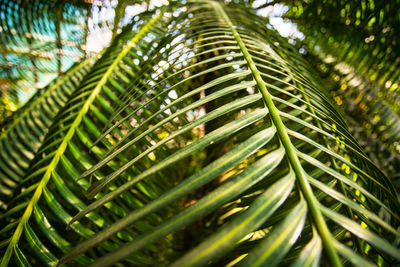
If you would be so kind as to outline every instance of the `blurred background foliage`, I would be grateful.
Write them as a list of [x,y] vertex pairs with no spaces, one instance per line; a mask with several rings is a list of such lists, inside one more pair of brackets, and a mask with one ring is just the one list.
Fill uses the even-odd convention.
[[0,64],[1,68],[0,85],[1,89],[0,102],[0,107],[3,117],[9,116],[10,112],[14,111],[36,90],[42,88],[58,75],[66,71],[76,61],[85,56],[85,47],[88,30],[87,22],[92,6],[82,1],[41,1],[1,1],[0,5],[1,23],[0,27],[1,35],[0,39],[1,51]]
[[395,184],[399,186],[400,162],[400,106],[399,89],[400,79],[400,1],[396,0],[383,1],[367,0],[343,1],[319,1],[315,0],[305,1],[290,0],[278,2],[289,7],[283,16],[296,25],[303,38],[296,38],[295,42],[298,48],[319,71],[324,82],[331,91],[332,96],[347,118],[350,130],[372,159],[390,176]]

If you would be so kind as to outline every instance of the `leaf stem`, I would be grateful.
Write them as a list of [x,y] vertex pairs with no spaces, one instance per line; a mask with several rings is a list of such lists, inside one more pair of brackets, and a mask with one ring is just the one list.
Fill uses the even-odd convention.
[[272,97],[268,91],[259,71],[256,66],[250,54],[240,36],[233,25],[227,14],[219,3],[212,1],[211,3],[215,8],[217,13],[221,15],[230,28],[248,64],[254,78],[257,84],[257,86],[263,97],[264,102],[270,113],[270,116],[277,130],[277,133],[286,151],[288,159],[295,172],[298,184],[308,204],[310,211],[312,217],[323,242],[326,253],[332,266],[342,266],[336,250],[333,244],[333,238],[320,211],[318,201],[314,195],[311,187],[308,182],[300,161],[297,155],[296,150],[289,137],[285,126],[280,118],[279,111],[273,102]]

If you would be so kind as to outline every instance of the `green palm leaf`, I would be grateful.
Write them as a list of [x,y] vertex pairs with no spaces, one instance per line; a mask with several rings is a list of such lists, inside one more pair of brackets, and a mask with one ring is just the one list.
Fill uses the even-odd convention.
[[56,80],[46,88],[40,91],[23,107],[10,119],[4,122],[2,126],[2,133],[0,137],[0,175],[2,176],[0,183],[1,201],[11,197],[12,191],[18,184],[23,176],[24,176],[30,162],[39,148],[42,141],[49,127],[55,118],[58,111],[63,107],[70,96],[94,63],[94,59],[90,58],[75,66],[63,76],[60,79]]
[[339,266],[343,264],[370,265],[372,261],[393,264],[400,260],[399,239],[399,205],[394,188],[385,176],[366,156],[348,130],[346,124],[310,67],[282,37],[266,27],[262,19],[243,7],[234,5],[226,6],[214,1],[197,1],[184,5],[173,5],[155,15],[145,16],[143,24],[135,22],[122,32],[94,66],[53,123],[21,186],[24,190],[15,196],[2,220],[5,226],[0,233],[4,240],[0,245],[4,249],[3,266],[12,260],[22,265],[28,258],[51,265],[72,262],[81,265],[104,266],[116,263],[142,265],[171,264],[177,266],[226,265],[327,265]]
[[[99,77],[98,70],[92,70],[88,75],[85,82],[71,97],[65,109],[59,115],[62,119],[56,122],[56,126],[51,126],[47,137],[38,153],[40,155],[46,155],[47,150],[58,148],[48,156],[44,156],[42,160],[37,161],[33,160],[32,165],[33,169],[44,161],[47,161],[48,165],[38,171],[30,172],[22,183],[22,186],[41,175],[39,182],[34,184],[16,198],[21,198],[21,195],[34,193],[32,197],[29,201],[18,206],[18,210],[25,209],[25,210],[15,229],[2,261],[2,265],[7,264],[12,254],[12,252],[19,240],[24,229],[30,229],[28,222],[36,206],[39,199],[44,192],[45,199],[51,197],[51,192],[46,192],[46,186],[51,177],[55,175],[54,170],[65,150],[70,139],[74,136],[75,132],[83,117],[108,79],[123,57],[143,34],[147,31],[150,26],[157,19],[153,19],[142,30],[130,40],[130,44],[124,47],[116,57],[112,52],[106,51],[103,60],[98,62],[101,68],[107,68],[106,75]],[[69,122],[70,124],[65,135],[55,141],[50,141],[50,146],[48,146],[48,139],[54,140],[55,135],[62,133],[58,130],[54,131],[54,127]],[[61,219],[67,219],[67,213],[56,203],[51,203],[52,208],[59,214]],[[70,115],[71,109],[71,102],[82,97],[87,97],[86,101],[77,105],[72,105],[72,109],[77,110],[77,115]],[[76,231],[88,237],[93,232],[84,227],[77,227]],[[32,244],[36,244],[41,241],[35,237],[33,233],[25,238],[29,241],[33,239]],[[41,255],[43,250],[48,250],[40,245],[33,248]],[[4,219],[8,219],[7,217],[13,214],[15,210],[11,209],[1,217]],[[125,33],[119,38],[122,43],[127,34]],[[54,258],[54,256],[48,251],[49,257]],[[109,64],[104,67],[104,61]],[[46,219],[42,217],[42,222]]]
[[362,1],[340,2],[327,0],[327,1],[273,1],[272,4],[280,2],[289,6],[284,17],[290,18],[304,34],[304,40],[296,40],[298,47],[302,47],[303,51],[307,51],[307,55],[329,78],[327,84],[334,84],[332,89],[335,99],[346,114],[346,120],[352,133],[357,139],[365,150],[370,158],[375,161],[397,186],[400,159],[398,146],[399,140],[399,94],[398,51],[395,47],[399,40],[399,17],[396,12],[400,4],[400,1],[380,2],[373,1],[367,2]]

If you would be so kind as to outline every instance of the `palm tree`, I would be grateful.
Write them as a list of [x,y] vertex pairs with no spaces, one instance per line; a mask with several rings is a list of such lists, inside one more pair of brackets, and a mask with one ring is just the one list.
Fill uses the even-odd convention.
[[122,29],[100,56],[79,63],[35,97],[4,126],[0,141],[1,201],[0,233],[1,265],[81,265],[104,266],[115,264],[126,265],[147,265],[199,266],[206,265],[273,266],[280,265],[307,266],[325,265],[394,266],[400,262],[399,238],[400,208],[396,190],[389,179],[367,156],[349,130],[347,124],[316,71],[298,51],[249,8],[233,3],[226,5],[214,1],[202,0],[171,4],[158,9],[146,11]]

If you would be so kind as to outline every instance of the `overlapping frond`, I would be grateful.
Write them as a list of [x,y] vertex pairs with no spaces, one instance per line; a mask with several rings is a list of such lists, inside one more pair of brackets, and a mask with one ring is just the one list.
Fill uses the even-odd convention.
[[105,266],[120,262],[125,264],[191,266],[236,264],[244,266],[328,264],[335,266],[350,262],[356,265],[369,266],[376,262],[394,264],[400,260],[398,245],[399,207],[395,190],[389,180],[366,156],[348,130],[346,124],[310,67],[284,39],[264,25],[264,21],[248,10],[234,5],[225,6],[217,2],[204,0],[162,11],[138,25],[127,27],[94,66],[53,123],[22,184],[20,194],[11,201],[7,213],[1,218],[5,225],[1,233],[3,240],[0,245],[5,252],[1,263],[30,261],[34,263],[41,261],[53,265],[71,262],[82,265]]
[[[143,20],[127,26],[123,33],[116,39],[111,47],[105,51],[102,57],[84,78],[78,89],[69,97],[66,105],[57,116],[57,120],[51,125],[44,141],[32,162],[29,170],[24,179],[18,187],[21,193],[16,195],[8,204],[12,204],[7,211],[1,217],[2,222],[10,221],[9,227],[3,229],[2,237],[10,238],[9,233],[13,233],[11,239],[2,242],[2,246],[6,245],[7,249],[2,260],[2,264],[7,264],[12,255],[20,255],[13,258],[18,262],[25,258],[24,253],[18,249],[19,239],[24,232],[26,244],[30,244],[37,256],[47,263],[56,263],[55,257],[41,242],[28,223],[31,218],[36,217],[38,227],[43,230],[50,229],[51,233],[45,233],[59,250],[65,252],[71,247],[70,243],[63,238],[61,234],[55,232],[45,215],[46,208],[43,212],[37,204],[41,197],[48,200],[54,197],[48,189],[47,184],[49,180],[61,182],[61,190],[67,190],[60,194],[65,197],[64,201],[73,200],[74,196],[61,179],[55,168],[62,162],[61,158],[68,146],[77,149],[70,142],[73,137],[77,138],[78,127],[89,108],[95,100],[97,95],[110,83],[117,67],[117,75],[123,75],[118,66],[122,60],[129,60],[128,54],[130,50],[148,30],[154,19],[140,31],[140,24],[144,23],[151,14],[143,16]],[[66,212],[56,201],[50,200],[50,209],[67,222]],[[93,231],[87,228],[78,227],[78,232],[88,238]],[[83,203],[76,199],[71,203],[80,208]],[[16,221],[12,220],[18,216],[22,217]],[[88,259],[77,262],[88,263]],[[96,112],[97,120],[102,117]],[[144,41],[144,49],[148,43]],[[34,262],[34,258],[28,257]],[[101,101],[106,101],[103,97]],[[136,29],[139,33],[135,34]]]
[[[290,18],[304,34],[305,39],[300,42],[304,45],[303,49],[318,56],[322,60],[336,69],[329,68],[328,74],[335,81],[340,83],[333,93],[349,119],[351,131],[358,136],[359,143],[368,144],[364,147],[375,162],[379,163],[390,176],[397,177],[398,169],[399,138],[398,134],[400,97],[399,92],[399,55],[398,50],[400,17],[397,11],[400,6],[400,1],[332,1],[328,0],[307,2],[294,0],[287,1],[283,0],[272,3],[280,2],[289,6],[284,16]],[[356,134],[361,130],[367,134]]]
[[24,176],[30,162],[39,148],[48,129],[53,122],[58,111],[63,108],[69,97],[79,85],[90,68],[96,59],[90,58],[74,66],[65,74],[51,83],[45,88],[39,91],[12,117],[8,119],[1,125],[0,146],[0,201],[1,209],[5,208],[3,201],[11,196],[13,190],[18,184]]
[[306,32],[306,39],[314,45],[318,45],[321,50],[332,55],[340,61],[344,61],[357,69],[358,72],[382,85],[390,81],[390,89],[398,92],[400,75],[399,68],[400,63],[398,46],[400,41],[399,37],[400,35],[400,16],[398,12],[400,5],[399,0],[387,1],[335,1],[283,1],[281,2],[288,3],[291,7],[285,15],[298,24],[300,30]]
[[[400,118],[398,108],[395,103],[396,98],[393,92],[386,92],[386,97],[383,96],[385,91],[382,87],[360,75],[351,72],[341,78],[341,86],[335,91],[334,96],[337,101],[341,104],[348,118],[350,129],[354,132],[361,131],[358,138],[359,142],[371,140],[363,145],[367,153],[371,157],[382,166],[389,176],[396,176],[400,170]],[[380,154],[379,150],[385,153]],[[369,136],[369,138],[362,138],[365,137]]]
[[[332,61],[332,58],[321,53],[312,50],[307,52],[306,58],[317,68],[324,78],[324,83],[331,92],[332,96],[343,112],[346,122],[348,122],[350,131],[368,155],[394,183],[398,184],[398,174],[400,170],[400,146],[398,145],[400,141],[399,131],[400,127],[399,109],[400,97],[397,93],[387,89],[357,72],[356,69],[342,62]],[[300,41],[301,46],[305,44]]]

